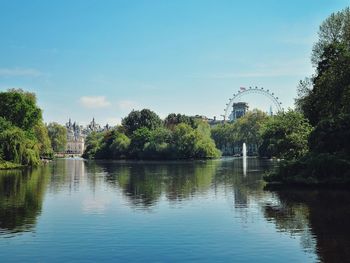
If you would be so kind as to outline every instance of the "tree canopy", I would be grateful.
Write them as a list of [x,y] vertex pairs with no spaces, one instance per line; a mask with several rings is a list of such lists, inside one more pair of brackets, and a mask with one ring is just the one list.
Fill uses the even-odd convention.
[[210,128],[208,124],[202,121],[196,120],[192,117],[178,114],[170,114],[164,122],[153,112],[147,109],[139,111],[132,111],[122,122],[122,126],[103,133],[92,133],[87,139],[84,157],[100,159],[118,159],[122,158],[145,159],[178,159],[201,158],[216,158],[220,156],[220,152],[216,147],[214,142],[210,136]]
[[29,130],[42,121],[42,114],[41,109],[37,107],[36,102],[36,97],[34,93],[25,92],[19,89],[20,90],[10,90],[7,92],[0,92],[0,116],[10,122],[14,125],[24,130]]
[[305,155],[308,151],[308,139],[312,128],[307,119],[300,113],[295,111],[290,110],[287,112],[281,112],[269,119],[264,125],[261,131],[262,143],[259,148],[259,153],[261,156],[272,157],[276,157],[286,159],[295,159]]
[[55,152],[61,152],[65,150],[65,148],[67,140],[67,132],[66,127],[63,126],[55,122],[51,122],[47,127],[48,133],[48,135],[51,141],[52,147]]
[[36,99],[35,94],[19,90],[12,89],[6,92],[0,92],[0,169],[2,164],[8,162],[20,165],[37,165],[40,161],[40,157],[51,157],[52,155],[51,143],[48,137],[47,129],[46,128],[42,121],[41,110],[36,104]]
[[321,24],[319,32],[319,38],[314,47],[312,54],[312,61],[316,69],[315,73],[312,77],[300,82],[298,89],[298,97],[296,100],[297,109],[305,116],[314,127],[308,138],[308,144],[310,151],[303,154],[302,156],[298,155],[296,160],[283,163],[278,169],[279,170],[266,180],[277,180],[289,183],[308,183],[327,184],[350,183],[350,147],[349,143],[350,103],[350,8],[345,9],[332,14]]
[[129,115],[122,120],[122,124],[125,129],[127,134],[130,135],[139,128],[143,127],[147,128],[151,130],[155,129],[161,126],[162,125],[162,121],[158,115],[154,112],[148,109],[144,109],[140,111],[133,111],[129,113]]

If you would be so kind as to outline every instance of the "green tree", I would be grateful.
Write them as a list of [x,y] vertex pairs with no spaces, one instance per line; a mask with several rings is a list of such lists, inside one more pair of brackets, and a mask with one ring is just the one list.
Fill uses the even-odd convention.
[[194,117],[187,116],[182,114],[178,114],[172,113],[165,118],[164,123],[165,127],[169,129],[173,130],[175,126],[181,123],[184,123],[189,125],[193,128],[196,128],[197,126],[196,121]]
[[55,152],[60,152],[64,151],[66,146],[67,140],[67,130],[64,126],[59,124],[55,122],[51,123],[49,123],[48,127],[47,125],[48,135],[49,136],[51,143],[52,147]]
[[194,158],[195,156],[194,148],[195,146],[196,135],[194,129],[189,126],[188,124],[182,123],[175,127],[173,135],[173,142],[174,142],[173,146],[175,151],[178,158]]
[[46,158],[52,158],[53,154],[53,150],[51,145],[51,141],[48,134],[48,130],[46,126],[42,123],[38,123],[34,128],[34,131],[36,139],[37,139],[40,156]]
[[150,134],[149,140],[144,145],[144,150],[143,148],[144,156],[148,159],[164,159],[171,158],[170,143],[171,143],[172,135],[171,131],[165,128],[161,127],[151,131]]
[[144,157],[144,152],[143,154],[145,144],[149,142],[151,138],[151,130],[146,127],[140,127],[132,133],[131,137],[130,150],[130,155],[135,158],[140,158]]
[[133,132],[142,127],[144,127],[150,130],[156,129],[162,125],[162,121],[156,113],[148,109],[144,109],[140,111],[133,111],[126,117],[122,120],[122,124],[126,131],[126,135],[131,135]]
[[287,112],[281,112],[270,119],[262,128],[262,143],[259,149],[259,154],[262,156],[283,158],[284,159],[294,159],[299,158],[308,152],[308,140],[312,127],[302,114],[295,111],[290,110]]
[[40,162],[38,145],[36,141],[31,140],[27,138],[25,132],[16,126],[13,126],[5,130],[0,133],[0,146],[3,160],[25,165],[36,165]]
[[124,134],[120,132],[115,131],[114,134],[112,143],[109,146],[111,154],[111,157],[115,159],[116,158],[125,158],[128,154],[130,143],[131,140]]
[[262,142],[261,133],[261,129],[264,124],[268,121],[269,117],[263,112],[255,109],[255,110],[247,112],[246,114],[234,122],[232,123],[226,123],[218,125],[212,129],[211,133],[214,140],[218,148],[219,148],[226,154],[232,154],[234,147],[241,147],[244,142],[247,144],[253,145],[256,149],[260,146]]
[[36,105],[36,99],[35,94],[26,92],[22,90],[12,90],[5,92],[0,92],[0,116],[9,121],[14,125],[22,129],[27,131],[32,130],[35,125],[39,124],[42,120],[42,114],[41,110]]
[[313,48],[312,57],[312,62],[316,67],[322,59],[323,54],[325,49],[329,46],[336,43],[350,43],[350,11],[349,7],[348,7],[340,11],[333,13],[320,25],[318,35],[319,37]]
[[88,159],[99,158],[99,152],[100,152],[103,139],[103,133],[95,132],[91,132],[87,137],[85,143],[86,147],[84,152],[83,157]]
[[208,124],[200,124],[197,129],[194,129],[187,124],[181,123],[175,127],[173,135],[173,148],[174,152],[178,158],[182,159],[193,158],[217,158],[221,155],[220,151],[216,148],[215,143],[210,136],[210,131],[208,131]]

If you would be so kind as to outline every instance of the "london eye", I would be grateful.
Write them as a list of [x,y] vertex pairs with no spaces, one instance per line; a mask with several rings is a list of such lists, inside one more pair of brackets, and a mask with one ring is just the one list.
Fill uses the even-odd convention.
[[248,88],[240,88],[240,90],[236,93],[234,93],[232,98],[230,98],[228,104],[227,102],[226,107],[224,110],[224,115],[222,115],[225,121],[227,120],[230,114],[231,107],[233,106],[233,103],[238,102],[241,97],[251,94],[257,94],[262,95],[269,99],[272,103],[274,107],[277,112],[282,111],[283,111],[282,104],[279,100],[279,98],[272,92],[268,89],[261,88],[255,87],[250,87]]

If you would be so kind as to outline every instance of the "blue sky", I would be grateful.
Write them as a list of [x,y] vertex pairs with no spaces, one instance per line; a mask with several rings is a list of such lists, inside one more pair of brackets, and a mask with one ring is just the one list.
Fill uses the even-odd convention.
[[[298,81],[311,74],[313,70],[310,61],[312,47],[317,38],[318,27],[323,20],[333,12],[345,8],[349,2],[344,0],[296,0],[292,1],[272,0],[239,1],[227,0],[144,0],[105,1],[96,0],[46,1],[0,0],[0,90],[19,88],[35,92],[40,106],[44,111],[44,120],[65,123],[69,117],[83,124],[89,122],[93,116],[100,123],[116,124],[133,109],[150,108],[163,117],[172,112],[194,115],[198,114],[210,117],[221,115],[228,100],[240,87],[259,86],[272,90],[280,99],[286,109],[293,106]],[[255,96],[247,96],[246,100],[250,106],[268,110],[269,102]]]

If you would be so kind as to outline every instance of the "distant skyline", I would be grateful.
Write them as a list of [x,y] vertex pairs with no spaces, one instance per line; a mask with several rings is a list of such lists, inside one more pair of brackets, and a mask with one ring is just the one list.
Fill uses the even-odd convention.
[[[343,0],[301,0],[289,1],[267,0],[243,1],[221,0],[185,0],[103,1],[91,0],[69,1],[39,1],[0,0],[0,30],[2,37],[0,44],[0,92],[12,88],[19,88],[36,93],[39,105],[43,110],[44,122],[56,121],[63,124],[70,118],[82,124],[87,124],[94,118],[100,125],[115,125],[133,109],[149,108],[163,117],[172,112],[191,115],[200,114],[211,118],[223,114],[226,102],[241,87],[263,87],[272,91],[280,98],[284,108],[293,107],[298,81],[312,74],[313,70],[310,59],[313,44],[317,39],[319,24],[332,13],[345,8],[350,2]],[[268,112],[269,104],[258,96],[245,97],[251,108],[257,107]]]

